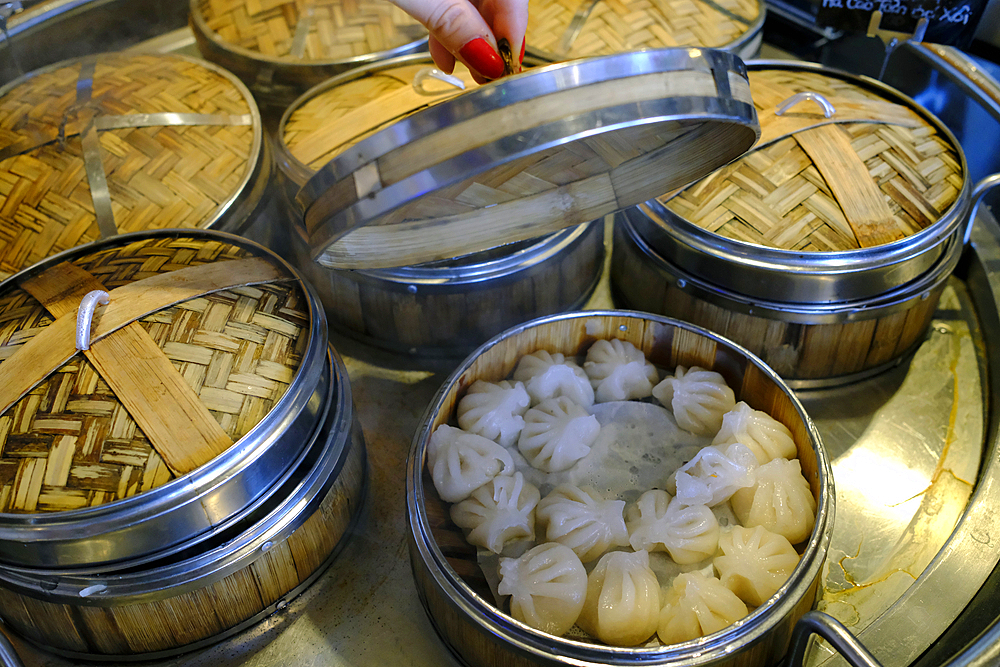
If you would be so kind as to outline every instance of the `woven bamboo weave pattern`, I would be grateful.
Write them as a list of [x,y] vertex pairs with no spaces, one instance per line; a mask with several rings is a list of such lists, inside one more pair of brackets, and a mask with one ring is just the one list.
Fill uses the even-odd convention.
[[[753,0],[719,0],[710,4],[699,0],[599,0],[587,17],[581,30],[568,51],[564,51],[563,36],[578,10],[588,6],[592,0],[548,0],[532,5],[526,39],[527,48],[567,58],[575,58],[610,54],[632,50],[684,46],[720,47],[739,39],[760,14],[760,4]],[[720,7],[746,21],[736,19],[715,7]]]
[[[33,145],[46,141],[50,143],[0,162],[0,272],[4,277],[55,253],[99,238],[94,215],[94,207],[82,157],[76,91],[81,66],[77,63],[38,74],[9,91],[0,101],[0,148],[26,140]],[[111,129],[99,132],[101,153],[117,229],[121,232],[167,228],[199,228],[211,223],[253,170],[256,128],[250,125],[186,126]],[[228,78],[193,61],[167,56],[109,54],[101,57],[96,67],[90,105],[98,116],[171,112],[204,114],[249,115],[248,101]],[[66,141],[57,141],[59,129],[65,123]]]
[[[802,251],[837,251],[859,248],[859,242],[831,188],[793,135],[756,149],[665,202],[674,213],[703,228],[728,238],[765,246]],[[898,238],[912,235],[937,221],[954,203],[964,182],[960,159],[946,137],[929,124],[915,128],[872,122],[831,125],[844,135],[887,202],[892,218],[878,222],[882,229]],[[812,72],[751,71],[751,87],[758,111],[771,110],[794,93],[804,91],[820,92],[836,105],[836,99],[872,100],[872,94],[846,81],[825,77]],[[803,106],[800,111],[816,112]]]
[[[205,23],[223,42],[270,57],[292,62],[346,59],[393,49],[426,37],[426,31],[419,23],[387,0],[299,0],[295,1],[255,0],[202,0],[200,7]],[[301,54],[293,54],[293,46],[300,21],[309,26]]]
[[[147,491],[168,482],[172,476],[116,397],[82,355],[77,355],[0,417],[0,512],[49,512],[98,505]],[[294,281],[238,288],[187,301],[139,320],[234,442],[251,430],[284,394],[299,365],[309,329],[301,292]],[[98,278],[110,289],[155,274],[190,266],[246,256],[247,250],[208,239],[167,238],[142,240],[123,247],[105,249],[74,261]],[[51,320],[42,307],[22,290],[14,288],[0,297],[0,377],[3,362]]]

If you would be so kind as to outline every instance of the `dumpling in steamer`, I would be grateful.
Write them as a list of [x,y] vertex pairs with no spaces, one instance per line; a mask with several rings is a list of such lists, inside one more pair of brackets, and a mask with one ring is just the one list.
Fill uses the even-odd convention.
[[651,395],[653,387],[659,378],[656,368],[645,359],[645,355],[630,342],[613,339],[611,340],[599,340],[592,344],[587,353],[584,368],[595,391],[595,402],[601,403],[645,398]]
[[736,525],[731,530],[724,532],[719,539],[719,547],[723,554],[714,558],[714,565],[723,584],[749,605],[758,607],[775,594],[793,572],[799,561],[799,555],[787,539],[760,526],[748,528]]
[[542,531],[548,541],[555,541],[571,548],[584,563],[594,560],[610,548],[629,545],[628,532],[623,518],[624,500],[605,500],[597,490],[569,485],[560,485],[540,501],[536,509],[537,528]]
[[560,472],[568,469],[588,454],[600,431],[600,425],[597,418],[565,396],[553,399],[548,399],[525,413],[525,423],[518,440],[518,448],[531,466],[544,472]]
[[757,460],[751,450],[741,443],[734,443],[727,446],[711,446],[702,448],[690,461],[679,468],[674,475],[674,484],[678,501],[688,505],[706,505],[713,507],[727,501],[737,490],[754,485]]
[[563,354],[540,350],[522,357],[513,373],[513,379],[524,383],[527,391],[535,405],[551,398],[565,397],[582,406],[588,407],[594,404],[594,391],[584,370],[572,360],[566,360]]
[[737,621],[748,613],[746,605],[717,579],[696,571],[677,575],[665,596],[664,605],[661,611],[657,633],[661,641],[667,644],[684,642],[719,631]]
[[628,507],[626,513],[626,524],[630,535],[629,542],[634,550],[657,551],[667,551],[677,564],[693,564],[710,557],[716,553],[720,532],[719,520],[707,506],[686,506],[671,498],[667,492],[660,490],[651,490],[642,494],[634,505]]
[[652,395],[666,407],[671,409],[679,426],[684,429],[695,434],[709,436],[717,433],[722,424],[723,416],[735,406],[735,396],[733,391],[727,384],[721,374],[695,366],[688,369],[683,366],[677,366],[674,375],[666,378],[653,388]]
[[815,523],[816,502],[807,480],[803,477],[798,459],[789,460],[777,458],[756,469],[756,482],[754,486],[738,490],[731,498],[731,505],[741,524],[746,527],[762,526],[770,531],[784,536],[791,544],[796,544],[808,538]]
[[465,499],[476,489],[500,474],[514,472],[514,462],[509,452],[493,440],[446,425],[441,425],[432,434],[427,447],[428,466],[436,489],[442,500],[454,503]]
[[711,444],[715,446],[740,442],[751,449],[762,466],[775,458],[793,459],[797,457],[797,449],[790,430],[783,424],[765,412],[756,410],[741,401],[730,411],[723,416],[721,427]]
[[555,635],[562,635],[573,627],[583,607],[587,589],[587,573],[579,558],[570,548],[557,543],[545,543],[532,548],[519,558],[501,558],[499,569],[500,579],[497,591],[502,595],[511,595],[510,610],[514,618],[536,629]]
[[591,635],[610,645],[627,646],[639,644],[650,638],[657,631],[660,611],[660,586],[654,572],[650,569],[648,551],[631,552],[615,551],[606,554],[600,559],[588,578],[587,593],[583,609],[577,621],[578,625]]
[[524,424],[523,415],[530,405],[530,398],[522,382],[511,383],[505,380],[494,384],[477,379],[469,388],[466,394],[459,403],[457,410],[458,425],[466,431],[477,434],[495,441],[506,447],[512,446],[517,440]]
[[540,498],[540,492],[535,486],[525,481],[521,472],[515,472],[513,476],[507,475],[498,476],[473,491],[471,496],[451,506],[450,513],[453,522],[465,531],[468,543],[488,549],[497,554],[501,553],[506,543],[518,539],[534,539],[534,510]]

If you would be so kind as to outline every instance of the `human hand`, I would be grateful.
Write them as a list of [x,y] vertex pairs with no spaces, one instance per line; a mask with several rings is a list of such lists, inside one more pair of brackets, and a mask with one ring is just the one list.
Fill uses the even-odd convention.
[[524,39],[528,15],[528,0],[391,0],[398,6],[423,24],[430,31],[429,48],[432,57],[439,68],[449,74],[453,72],[456,60],[469,67],[474,79],[480,83],[499,78],[504,74],[504,63],[498,51],[498,39],[507,39],[514,58],[515,72],[524,56]]

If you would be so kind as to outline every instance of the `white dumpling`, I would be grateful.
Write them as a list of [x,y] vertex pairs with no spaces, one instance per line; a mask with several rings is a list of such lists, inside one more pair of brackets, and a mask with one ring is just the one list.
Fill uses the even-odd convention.
[[760,526],[749,528],[736,525],[720,536],[719,545],[722,554],[714,559],[714,565],[723,584],[749,605],[758,607],[776,593],[792,573],[799,561],[799,556],[792,545],[785,537],[771,532]]
[[523,415],[530,405],[530,398],[522,382],[511,383],[505,380],[494,384],[477,379],[469,388],[466,394],[459,403],[457,410],[457,418],[460,427],[468,432],[477,434],[495,441],[506,447],[514,445],[524,425]]
[[720,532],[719,520],[707,506],[686,506],[671,498],[667,492],[660,490],[651,490],[642,494],[634,505],[629,506],[626,513],[627,527],[630,535],[629,542],[633,550],[666,551],[677,564],[690,564],[702,561],[716,553]]
[[726,501],[738,490],[754,484],[757,459],[750,449],[741,443],[734,443],[724,447],[704,447],[687,463],[680,467],[673,476],[677,499],[682,503],[689,505],[706,505],[713,507]]
[[545,536],[545,540],[558,542],[573,549],[583,562],[594,560],[610,548],[629,545],[629,538],[623,515],[624,501],[612,499],[606,501],[597,490],[569,485],[560,485],[540,501],[536,509],[536,524]]
[[589,453],[591,446],[597,438],[601,428],[597,418],[565,396],[547,400],[528,410],[524,416],[525,423],[518,440],[518,448],[530,465],[545,472],[560,472],[568,469]]
[[700,435],[715,435],[722,425],[724,414],[733,409],[735,402],[734,392],[727,384],[721,374],[695,366],[688,369],[683,366],[677,366],[674,375],[666,378],[653,388],[652,394],[661,404],[671,409],[679,426],[687,431]]
[[808,539],[815,522],[816,502],[807,480],[803,477],[798,459],[789,460],[776,458],[756,469],[756,482],[753,486],[738,490],[731,498],[731,505],[741,524],[746,527],[762,526],[770,531],[784,536],[793,545]]
[[588,407],[594,404],[594,391],[584,370],[572,360],[566,360],[563,354],[540,350],[522,357],[513,373],[513,379],[524,383],[528,393],[534,403],[540,403],[548,399],[565,396],[577,404]]
[[510,611],[514,618],[536,629],[555,635],[563,635],[575,624],[584,604],[587,588],[587,573],[578,556],[566,546],[556,543],[545,543],[532,548],[519,558],[501,558],[499,568],[500,579],[498,589],[499,594],[511,596]]
[[665,595],[664,605],[661,611],[657,633],[662,643],[671,644],[692,640],[722,630],[746,615],[748,611],[746,605],[717,579],[696,571],[677,575]]
[[741,401],[730,411],[723,416],[719,431],[713,440],[711,445],[724,445],[739,442],[751,448],[761,466],[775,458],[791,459],[797,457],[797,449],[790,430],[783,424],[765,412],[756,410]]
[[660,585],[649,565],[649,557],[646,551],[631,552],[615,551],[606,554],[601,558],[589,576],[585,602],[577,623],[584,631],[610,645],[625,646],[640,644],[655,634],[659,623],[660,607]]
[[646,360],[644,354],[630,342],[614,339],[610,340],[599,340],[592,344],[587,353],[584,368],[595,391],[595,402],[601,403],[645,398],[651,395],[653,387],[659,378],[656,368]]
[[473,491],[471,496],[451,506],[450,513],[453,522],[466,531],[467,542],[500,554],[508,541],[525,538],[534,539],[534,510],[540,498],[540,492],[532,483],[526,482],[520,472],[515,472],[513,476],[507,475],[498,476]]
[[465,499],[476,489],[500,474],[514,472],[514,462],[509,452],[493,440],[446,425],[441,425],[434,432],[428,442],[427,453],[428,464],[435,487],[442,500],[453,503]]

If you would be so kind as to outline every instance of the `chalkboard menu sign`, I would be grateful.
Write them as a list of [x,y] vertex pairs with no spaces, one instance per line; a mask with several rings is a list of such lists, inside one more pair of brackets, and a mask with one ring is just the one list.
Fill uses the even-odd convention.
[[873,12],[881,10],[882,18],[879,26],[881,30],[912,34],[921,19],[927,19],[927,26],[923,41],[932,43],[953,45],[960,48],[968,46],[971,42],[988,0],[815,0],[820,4],[816,20],[819,25],[857,33],[866,33]]

